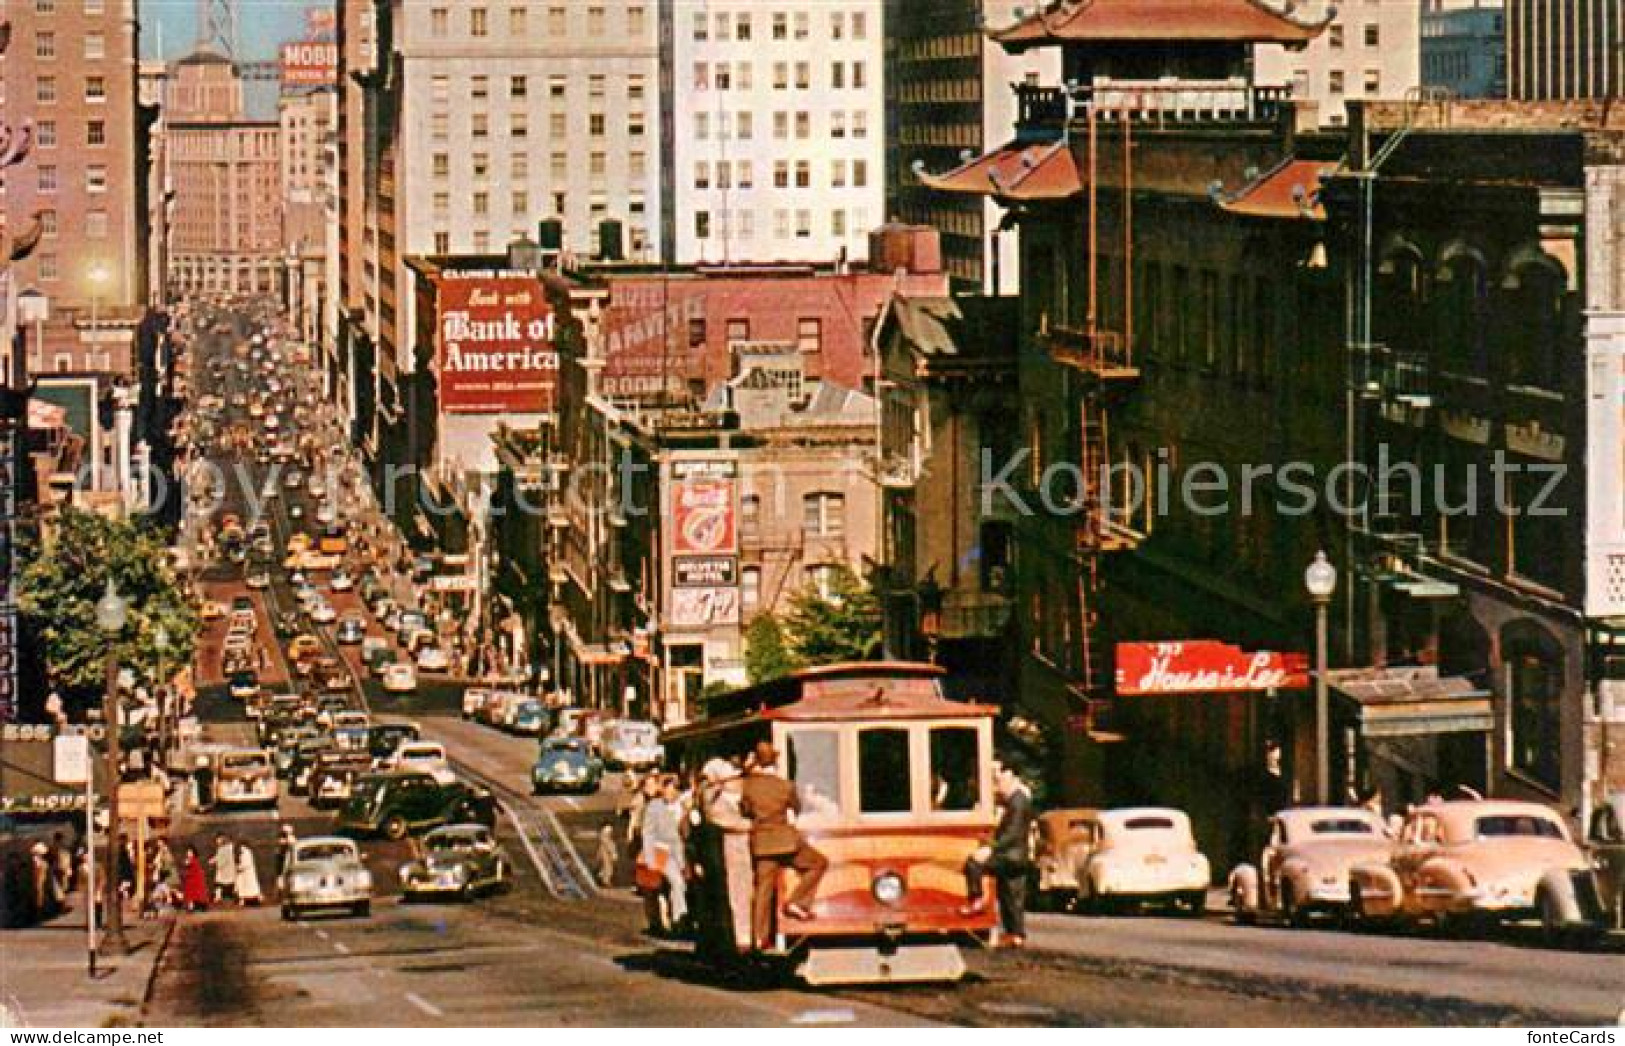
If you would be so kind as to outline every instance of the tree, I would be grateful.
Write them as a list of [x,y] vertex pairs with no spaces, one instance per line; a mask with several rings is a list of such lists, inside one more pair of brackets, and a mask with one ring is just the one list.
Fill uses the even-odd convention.
[[83,698],[103,688],[107,644],[95,621],[95,607],[110,577],[129,606],[128,622],[116,646],[119,666],[150,682],[158,680],[160,656],[154,638],[160,626],[168,633],[168,647],[161,653],[165,673],[172,673],[191,662],[199,629],[196,612],[171,565],[159,530],[145,521],[115,520],[69,508],[58,518],[46,543],[22,551],[27,563],[19,582],[19,605],[25,627],[41,644],[48,671],[58,686]]
[[745,663],[749,683],[756,684],[782,677],[799,667],[787,649],[784,631],[777,617],[770,613],[762,613],[752,620],[745,633]]
[[883,624],[879,600],[874,591],[846,566],[837,566],[829,577],[827,595],[810,583],[793,597],[784,625],[790,655],[798,665],[811,666],[875,659],[883,646]]

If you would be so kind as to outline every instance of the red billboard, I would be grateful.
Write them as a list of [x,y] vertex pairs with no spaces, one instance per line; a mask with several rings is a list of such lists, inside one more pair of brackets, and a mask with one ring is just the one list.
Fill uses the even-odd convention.
[[1309,685],[1307,658],[1302,654],[1265,651],[1251,652],[1217,641],[1193,640],[1149,643],[1123,643],[1116,646],[1116,694],[1123,696],[1145,696],[1303,689]]
[[687,479],[676,482],[673,487],[673,523],[672,552],[677,555],[724,555],[736,552],[735,518],[733,502],[734,480],[723,479]]
[[337,79],[338,56],[337,43],[332,41],[306,40],[283,43],[280,48],[281,81],[283,88],[312,87],[322,87],[334,85]]
[[437,365],[441,411],[456,414],[541,413],[554,409],[559,357],[555,347],[555,317],[540,280],[533,276],[514,274],[443,273],[437,280]]

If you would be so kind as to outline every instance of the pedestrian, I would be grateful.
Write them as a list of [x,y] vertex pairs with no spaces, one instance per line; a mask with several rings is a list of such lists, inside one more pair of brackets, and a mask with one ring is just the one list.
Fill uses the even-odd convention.
[[154,845],[149,861],[147,907],[143,914],[163,914],[173,907],[180,883],[179,874],[174,855],[166,838],[159,838]]
[[598,837],[596,860],[599,881],[602,887],[609,888],[613,885],[616,870],[619,860],[619,850],[613,825],[606,824],[601,827]]
[[195,848],[188,846],[182,868],[182,901],[187,910],[194,912],[207,909],[210,902],[208,887],[202,863]]
[[58,893],[65,898],[74,888],[74,870],[72,848],[67,842],[62,833],[59,831],[52,834],[51,856]]
[[682,932],[688,921],[687,889],[681,823],[682,815],[678,780],[670,776],[660,783],[657,793],[648,803],[643,813],[642,840],[640,863],[663,879],[666,892],[668,919],[666,929],[673,933]]
[[741,812],[752,821],[750,845],[754,868],[753,881],[752,926],[753,940],[766,951],[771,945],[776,897],[784,869],[795,869],[799,877],[793,893],[781,910],[798,921],[812,918],[810,906],[829,863],[826,857],[806,842],[790,817],[802,808],[796,786],[777,774],[778,753],[769,742],[759,742],[755,748],[752,767],[742,786]]
[[52,880],[53,870],[48,858],[50,848],[43,842],[34,842],[30,848],[30,878],[31,902],[36,920],[41,921],[55,916],[58,912],[53,900]]
[[277,844],[276,863],[276,870],[279,877],[286,873],[297,839],[293,827],[285,823],[280,826]]
[[210,861],[214,885],[214,899],[218,902],[226,902],[234,900],[238,868],[235,848],[231,840],[223,834],[217,834],[215,838],[215,852]]
[[1026,881],[1031,867],[1030,836],[1034,817],[1030,792],[1013,768],[998,763],[994,770],[995,791],[1001,810],[992,838],[972,852],[964,867],[967,901],[960,913],[969,916],[986,911],[987,903],[984,880],[988,876],[994,876],[1005,947],[1018,948],[1025,946],[1025,913]]
[[119,896],[122,904],[134,896],[137,883],[138,872],[133,841],[124,837],[117,849],[118,858],[117,877]]
[[237,856],[237,871],[235,883],[237,898],[240,905],[246,907],[257,907],[263,899],[255,858],[252,849],[245,843],[239,843],[236,848]]
[[703,767],[700,794],[701,811],[708,829],[704,846],[717,848],[708,856],[716,863],[707,866],[707,898],[718,921],[719,936],[729,951],[744,952],[750,949],[753,872],[750,849],[751,822],[742,812],[743,784],[740,769],[727,759],[715,758]]

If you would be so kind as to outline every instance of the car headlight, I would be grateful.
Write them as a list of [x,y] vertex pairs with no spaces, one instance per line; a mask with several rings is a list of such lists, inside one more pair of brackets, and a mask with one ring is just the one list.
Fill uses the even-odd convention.
[[355,881],[358,888],[369,891],[372,889],[373,881],[370,872],[365,870],[361,870],[356,875]]
[[901,903],[906,893],[906,886],[902,877],[896,872],[888,871],[876,876],[872,883],[872,894],[877,901],[888,906],[895,906]]
[[317,886],[319,880],[316,875],[308,873],[294,873],[289,880],[289,889],[294,892],[300,892],[314,890]]

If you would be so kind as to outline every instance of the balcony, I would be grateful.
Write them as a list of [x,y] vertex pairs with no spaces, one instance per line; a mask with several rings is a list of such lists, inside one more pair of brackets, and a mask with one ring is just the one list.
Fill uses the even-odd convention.
[[1135,380],[1140,376],[1140,369],[1134,364],[1132,348],[1121,335],[1113,331],[1088,330],[1062,325],[1046,325],[1040,332],[1040,338],[1056,362],[1089,374],[1102,381]]
[[1156,128],[1209,124],[1261,124],[1274,122],[1293,95],[1290,86],[1257,86],[1240,77],[1210,80],[1168,78],[1153,80],[1115,80],[1101,78],[1073,90],[1069,107],[1066,88],[1015,85],[1018,107],[1018,135],[1055,138],[1064,127],[1070,112],[1072,120],[1083,120],[1092,111],[1098,120],[1117,122],[1126,120]]

